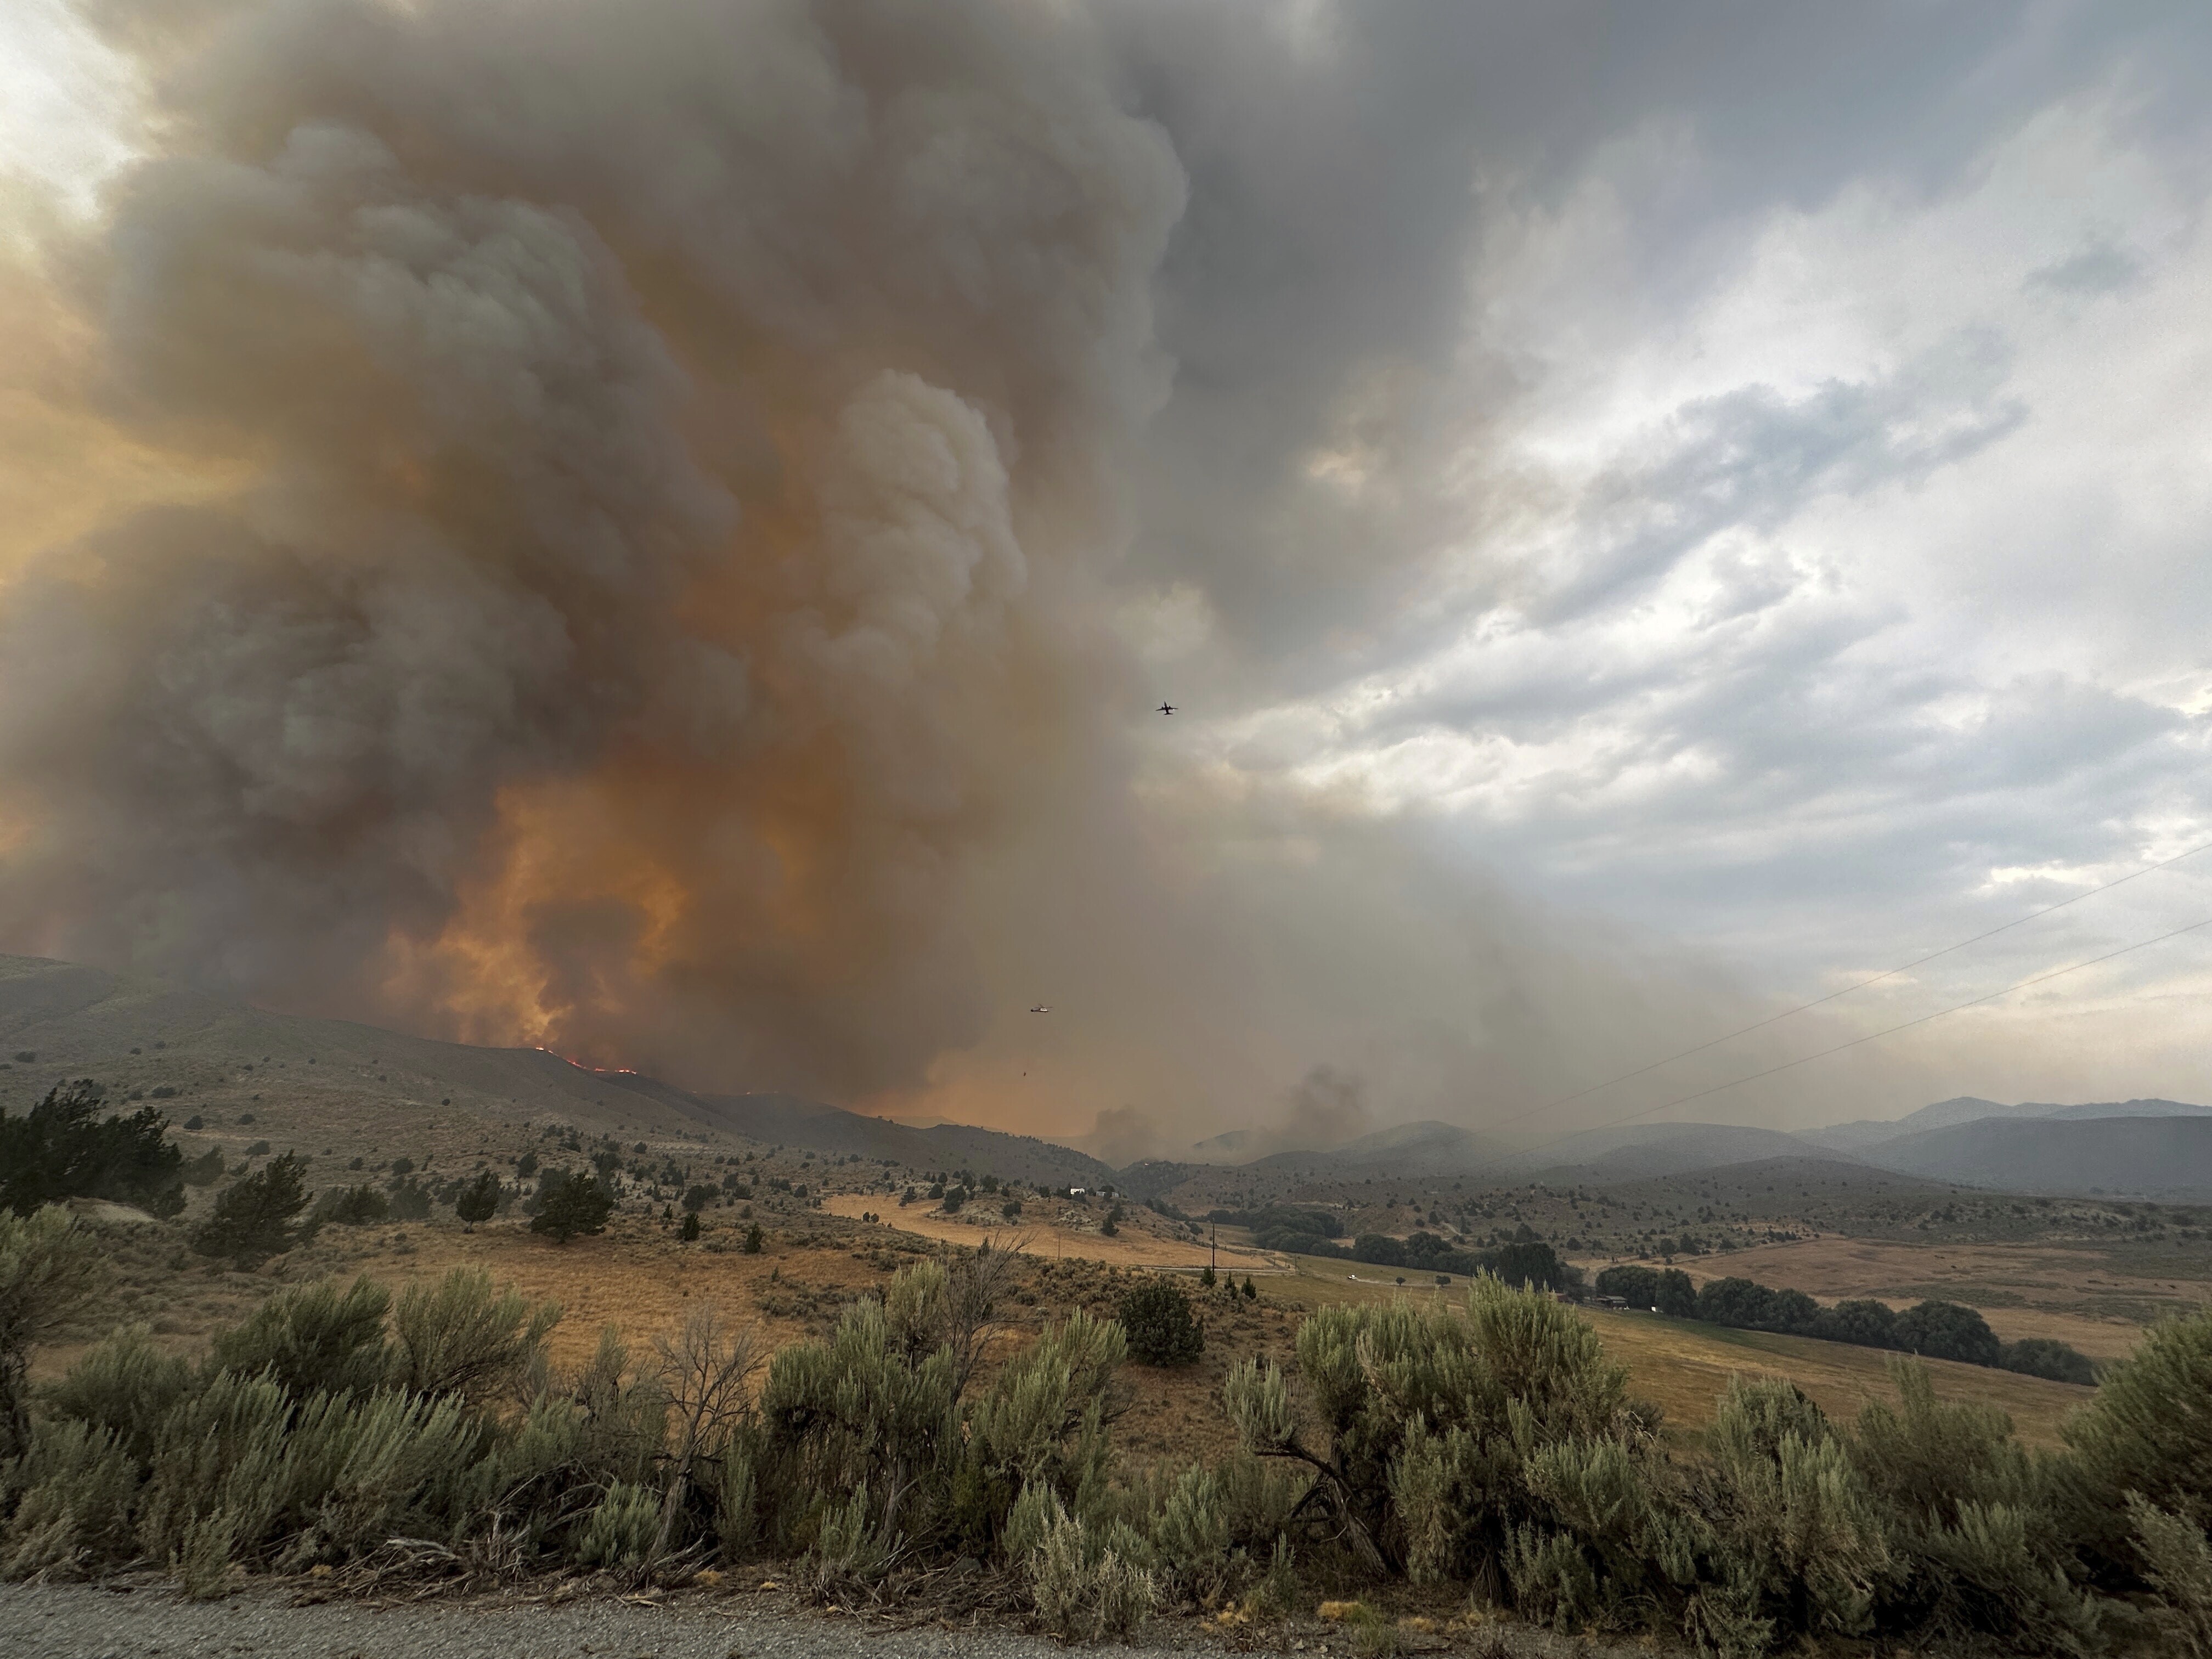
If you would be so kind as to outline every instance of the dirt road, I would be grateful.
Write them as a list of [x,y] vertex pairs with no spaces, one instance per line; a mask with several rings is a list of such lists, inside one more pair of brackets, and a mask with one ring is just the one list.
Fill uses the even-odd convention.
[[1222,1271],[1261,1277],[1286,1274],[1293,1270],[1285,1259],[1249,1247],[1221,1245],[1217,1258],[1210,1258],[1207,1243],[1164,1237],[1131,1225],[1110,1239],[1097,1231],[1095,1225],[1062,1223],[1037,1203],[1018,1221],[1009,1223],[993,1212],[971,1220],[966,1213],[947,1216],[919,1204],[900,1209],[895,1199],[845,1193],[823,1199],[824,1210],[851,1219],[874,1213],[884,1225],[920,1237],[972,1246],[988,1237],[994,1248],[1008,1247],[1026,1237],[1026,1249],[1030,1255],[1086,1259],[1110,1265],[1198,1270],[1214,1259]]

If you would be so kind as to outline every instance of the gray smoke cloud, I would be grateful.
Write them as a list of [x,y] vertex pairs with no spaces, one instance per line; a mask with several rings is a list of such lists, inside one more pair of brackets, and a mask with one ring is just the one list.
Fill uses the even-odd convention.
[[27,827],[7,871],[8,936],[58,953],[195,975],[296,1006],[381,1011],[474,1035],[849,1093],[900,1081],[975,1025],[975,977],[953,912],[961,867],[1014,816],[1021,753],[1063,743],[1105,671],[1066,640],[1091,568],[1118,544],[1113,466],[1167,389],[1147,287],[1182,202],[1182,178],[1164,135],[1111,100],[1085,28],[1008,7],[421,6],[303,0],[222,9],[182,40],[113,21],[156,58],[167,92],[159,149],[124,179],[95,244],[74,251],[78,299],[100,330],[105,398],[131,431],[246,468],[247,486],[213,502],[137,514],[21,572],[0,617],[0,766]]
[[[1579,586],[1490,533],[1551,509],[1539,484],[1470,461],[1539,370],[1487,324],[1471,274],[1510,219],[1556,210],[1625,132],[1663,135],[1681,110],[1707,115],[1705,191],[1626,192],[1626,235],[1664,285],[1693,288],[1751,202],[1818,201],[1858,167],[1913,165],[1934,185],[1967,167],[1990,120],[2102,60],[2075,21],[2006,57],[2006,9],[1961,8],[1869,99],[1842,52],[1861,20],[1556,9],[1109,6],[219,0],[100,9],[159,89],[143,143],[89,233],[52,244],[48,294],[93,339],[88,398],[115,438],[202,481],[43,552],[0,590],[0,942],[190,977],[278,1004],[654,1068],[700,1085],[787,1089],[1172,1154],[1224,1129],[1290,1146],[1425,1115],[1489,1126],[1747,1018],[1756,1000],[1712,966],[1505,890],[1468,835],[1293,777],[1303,732],[1270,713],[1411,654],[1510,602],[1554,623],[1597,609],[1694,539],[1653,498],[1685,479],[1728,519],[1866,468],[1650,465],[1567,506]],[[1516,740],[1553,737],[1627,669],[1371,700],[1367,731],[1486,723]],[[1801,1030],[1711,1056],[1598,1108],[1626,1110],[1820,1043]],[[1682,441],[1756,447],[1790,410],[1753,398],[1711,408]],[[1798,1086],[1791,1103],[1844,1108],[1914,1073],[1873,1058]],[[1207,709],[1195,743],[1137,712],[1164,696]],[[1880,398],[1836,398],[1828,427],[1905,419]]]

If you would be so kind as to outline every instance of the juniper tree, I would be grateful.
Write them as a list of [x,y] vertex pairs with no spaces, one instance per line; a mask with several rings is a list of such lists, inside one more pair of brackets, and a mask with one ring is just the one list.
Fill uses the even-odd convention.
[[304,1161],[289,1152],[271,1160],[264,1169],[239,1180],[217,1197],[212,1214],[193,1234],[193,1248],[204,1255],[230,1258],[240,1267],[247,1268],[290,1249],[301,1236],[296,1219],[309,1202],[304,1183]]
[[474,1179],[457,1197],[455,1202],[456,1213],[465,1224],[465,1231],[472,1231],[475,1224],[490,1218],[496,1211],[501,1193],[501,1184],[497,1176],[489,1170],[477,1173]]

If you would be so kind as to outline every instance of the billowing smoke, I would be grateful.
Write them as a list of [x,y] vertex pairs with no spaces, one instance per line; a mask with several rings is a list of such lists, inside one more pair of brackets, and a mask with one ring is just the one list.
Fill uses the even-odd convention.
[[[1365,531],[1262,501],[1306,551],[1262,582],[1249,480],[1169,509],[1161,477],[1202,495],[1208,472],[1306,476],[1298,387],[1351,376],[1379,347],[1277,304],[1242,335],[1237,260],[1211,289],[1164,265],[1188,189],[1174,145],[1134,105],[1133,58],[1073,9],[974,0],[813,5],[714,0],[222,0],[108,15],[160,89],[143,160],[121,177],[94,229],[51,246],[37,327],[83,375],[68,418],[126,459],[73,478],[130,477],[132,511],[53,510],[38,522],[98,527],[54,540],[0,587],[0,946],[171,974],[276,1004],[650,1068],[705,1087],[788,1089],[1172,1153],[1218,1130],[1312,1145],[1413,1115],[1486,1122],[1732,1020],[1726,987],[1525,912],[1445,848],[1324,799],[1292,799],[1132,735],[1158,695],[1119,619],[1146,583],[1174,609],[1175,554],[1131,542],[1140,510],[1301,640],[1357,581]],[[1348,239],[1313,234],[1346,292],[1365,288],[1402,240],[1449,240],[1413,202]],[[1155,331],[1153,295],[1181,295],[1181,350],[1244,339],[1199,361],[1180,422],[1150,428],[1178,372]],[[1390,311],[1430,328],[1447,286],[1434,260]],[[1368,201],[1365,181],[1315,161],[1313,186]],[[1346,545],[1329,580],[1311,573],[1327,538]]]
[[954,909],[966,865],[1012,828],[1024,766],[1081,739],[1111,665],[1076,622],[1090,570],[1117,549],[1112,467],[1168,384],[1149,321],[1147,284],[1182,204],[1182,177],[1164,135],[1110,100],[1082,29],[1003,6],[498,5],[294,0],[237,9],[170,63],[161,152],[131,172],[79,282],[101,331],[106,397],[134,431],[246,471],[246,485],[211,502],[138,514],[44,557],[15,581],[0,619],[0,768],[23,826],[7,868],[5,931],[15,945],[212,978],[295,1006],[379,1011],[462,1032],[712,1076],[854,1093],[904,1081],[978,1029],[978,980]]

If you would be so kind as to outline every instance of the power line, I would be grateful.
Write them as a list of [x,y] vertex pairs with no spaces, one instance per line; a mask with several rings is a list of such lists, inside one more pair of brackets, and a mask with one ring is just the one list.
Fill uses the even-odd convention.
[[2164,869],[2212,848],[2210,841],[2135,871],[1899,966],[1698,1044],[1497,1121],[1499,1127],[1554,1110],[1602,1091],[1855,993],[2146,875]]
[[2211,926],[2212,916],[2198,921],[2075,963],[2023,980],[1994,992],[1901,1023],[1711,1087],[1688,1093],[1605,1122],[1574,1131],[1515,1154],[1521,1158],[1583,1135],[1617,1127],[1674,1107],[1696,1101],[1969,1008],[2002,999],[2007,995]]

